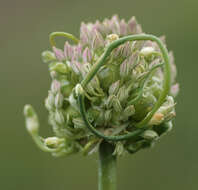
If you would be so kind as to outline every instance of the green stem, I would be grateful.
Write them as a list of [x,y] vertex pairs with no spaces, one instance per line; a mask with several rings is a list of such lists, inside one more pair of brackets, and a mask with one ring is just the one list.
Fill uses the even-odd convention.
[[116,190],[116,156],[113,155],[114,147],[114,146],[105,141],[104,141],[100,144],[99,151],[99,159],[98,178],[98,190]]
[[81,85],[79,83],[76,87],[76,93],[78,97],[78,100],[80,112],[83,119],[87,128],[94,134],[99,137],[106,140],[107,141],[119,141],[123,140],[130,139],[133,137],[137,137],[136,136],[141,134],[145,129],[141,128],[142,129],[137,129],[133,131],[123,135],[119,135],[113,136],[115,135],[107,136],[105,135],[101,132],[96,129],[95,128],[89,121],[86,115],[87,111],[86,113],[84,102],[84,91]]
[[69,33],[63,32],[52,32],[49,37],[49,40],[52,47],[56,46],[55,39],[55,37],[60,36],[65,37],[72,40],[76,43],[80,42],[79,41],[75,36]]

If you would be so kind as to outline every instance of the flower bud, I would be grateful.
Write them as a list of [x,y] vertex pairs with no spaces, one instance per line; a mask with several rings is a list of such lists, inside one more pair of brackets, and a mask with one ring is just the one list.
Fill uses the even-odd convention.
[[179,91],[179,84],[177,83],[173,85],[172,84],[170,91],[171,95],[174,97],[176,97]]
[[57,62],[51,66],[50,67],[50,71],[55,71],[60,73],[65,74],[68,72],[68,69],[66,65],[61,62]]
[[120,142],[119,141],[116,145],[115,149],[113,153],[113,155],[115,155],[119,156],[123,155],[124,151],[124,147],[122,143]]
[[42,59],[44,63],[46,63],[56,60],[56,58],[53,52],[49,51],[44,51],[42,54]]
[[83,94],[84,91],[81,85],[82,84],[77,84],[75,88],[75,93],[78,94]]
[[107,42],[110,43],[120,38],[119,37],[117,34],[111,34],[107,36]]
[[159,137],[157,133],[155,131],[151,130],[147,130],[143,132],[142,137],[147,140],[154,140],[158,138]]
[[153,47],[144,47],[142,50],[141,48],[140,55],[147,57],[151,56],[152,54],[156,52]]
[[161,113],[155,113],[149,122],[149,125],[158,125],[163,122],[164,118],[164,115]]
[[119,90],[117,96],[120,102],[126,101],[129,96],[127,88],[124,86],[122,86]]
[[85,126],[85,125],[84,121],[80,118],[74,118],[73,120],[72,118],[73,125],[74,123],[74,128],[84,128]]
[[54,105],[55,97],[54,99],[54,95],[50,90],[48,93],[48,96],[45,101],[45,105],[48,110],[49,110],[53,109]]
[[162,106],[161,106],[157,112],[158,113],[160,113],[164,115],[164,118],[169,120],[173,118],[175,115],[174,105],[175,106],[174,100],[172,96],[167,96],[166,100]]
[[109,95],[116,95],[119,89],[119,85],[120,81],[118,81],[114,83],[109,87]]
[[51,78],[54,79],[58,76],[56,71],[51,71],[50,74]]
[[36,114],[32,106],[30,105],[25,105],[24,109],[24,113],[26,120],[26,127],[29,133],[34,134],[38,133],[39,126],[39,122]]
[[92,58],[91,52],[87,46],[83,52],[82,59],[83,57],[83,62],[88,63],[86,62],[90,63]]
[[55,47],[53,47],[53,50],[56,57],[59,61],[61,61],[65,59],[64,54],[62,50]]
[[58,148],[60,144],[62,144],[64,141],[65,140],[57,137],[49,137],[45,139],[44,138],[44,143],[47,147],[54,148]]
[[63,104],[64,97],[63,96],[60,92],[58,92],[55,98],[55,107],[57,108],[61,108]]
[[135,114],[135,109],[134,105],[131,105],[129,106],[124,109],[123,115],[126,119],[127,118]]
[[99,32],[96,31],[98,30],[94,30],[94,36],[95,36],[92,43],[92,47],[93,49],[97,49],[104,46],[104,40],[102,36]]
[[129,20],[128,24],[128,28],[129,32],[133,34],[136,33],[137,22],[135,17],[134,16]]
[[64,124],[64,120],[65,122],[63,114],[60,110],[56,110],[55,113],[55,118],[54,118],[57,123],[61,125],[62,124]]
[[112,117],[112,110],[107,110],[106,112],[105,110],[104,119],[106,123],[110,121]]
[[115,95],[110,95],[107,100],[106,102],[106,106],[108,109],[112,107],[114,98],[115,98]]
[[73,56],[74,53],[73,48],[68,42],[67,40],[64,46],[64,56],[66,60],[71,60]]
[[53,94],[54,92],[54,94],[58,92],[59,90],[60,92],[61,85],[59,81],[55,80],[53,80],[51,86],[51,90]]
[[127,34],[127,25],[124,19],[122,19],[120,23],[120,35],[124,36],[125,35]]
[[115,97],[113,100],[113,108],[114,108],[116,112],[121,112],[122,111],[122,107],[120,101],[118,100],[119,99]]

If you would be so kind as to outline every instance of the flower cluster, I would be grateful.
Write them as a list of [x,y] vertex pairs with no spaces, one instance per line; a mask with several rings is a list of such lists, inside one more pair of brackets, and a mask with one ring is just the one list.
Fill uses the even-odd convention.
[[[51,87],[45,101],[45,105],[49,113],[49,123],[52,127],[56,137],[41,138],[38,133],[38,119],[34,110],[30,105],[26,105],[24,110],[26,118],[27,128],[38,146],[43,150],[51,153],[55,156],[67,155],[78,152],[83,152],[83,154],[89,154],[98,150],[98,146],[103,139],[95,135],[87,128],[79,109],[79,105],[75,91],[76,85],[82,82],[94,66],[99,61],[109,45],[119,39],[125,36],[137,34],[143,34],[141,27],[133,16],[128,22],[118,19],[118,16],[114,16],[110,19],[106,19],[102,22],[98,21],[94,23],[82,23],[80,29],[80,38],[77,44],[71,44],[67,41],[64,46],[63,50],[57,48],[53,45],[53,51],[44,51],[42,54],[43,61],[49,64],[49,69],[52,80]],[[115,135],[123,135],[136,130],[136,123],[140,122],[151,112],[163,90],[163,84],[164,76],[162,55],[158,46],[153,41],[144,40],[140,41],[129,41],[112,50],[105,63],[83,89],[85,97],[85,105],[89,122],[99,131],[107,136]],[[178,94],[179,86],[176,82],[176,68],[174,64],[173,54],[170,51],[169,56],[171,67],[171,89],[164,102],[154,114],[141,133],[130,139],[116,142],[112,142],[115,146],[114,154],[120,155],[126,152],[133,153],[143,148],[150,147],[164,134],[171,130],[172,126],[172,120],[175,115],[175,106],[174,97]],[[165,39],[161,36],[161,40],[165,44]]]

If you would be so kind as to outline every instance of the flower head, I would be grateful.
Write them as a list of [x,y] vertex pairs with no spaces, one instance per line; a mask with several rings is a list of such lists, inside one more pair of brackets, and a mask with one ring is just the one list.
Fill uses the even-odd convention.
[[[145,130],[139,130],[137,134],[132,138],[123,139],[122,141],[109,141],[115,144],[115,149],[114,153],[119,155],[125,152],[133,153],[143,148],[150,147],[165,133],[172,128],[172,120],[175,116],[175,105],[174,98],[178,92],[179,86],[176,82],[176,68],[174,64],[173,54],[169,52],[169,57],[172,71],[171,86],[170,93],[164,98],[161,106],[153,113],[153,111],[164,89],[163,82],[165,77],[163,66],[164,61],[159,47],[152,41],[145,40],[139,41],[135,40],[126,42],[111,50],[105,64],[101,65],[97,72],[93,74],[91,80],[84,85],[80,85],[88,76],[92,74],[94,68],[101,60],[111,44],[126,36],[131,35],[143,34],[141,27],[133,16],[127,23],[124,19],[120,20],[117,16],[93,23],[82,23],[80,29],[80,40],[75,40],[76,44],[65,43],[63,50],[57,48],[53,46],[52,51],[46,51],[42,53],[43,61],[49,64],[49,69],[52,79],[52,84],[45,102],[45,105],[49,113],[49,122],[56,136],[41,140],[36,140],[37,144],[43,149],[47,150],[56,156],[64,155],[78,152],[82,152],[85,154],[95,152],[103,139],[91,132],[87,126],[86,121],[81,112],[78,96],[80,94],[84,94],[84,106],[86,110],[87,121],[94,129],[107,136],[124,136],[137,130],[136,124],[148,117],[152,114],[152,116],[143,128]],[[34,130],[38,136],[38,126],[34,123],[38,124],[37,116],[29,113],[29,107],[25,106],[25,113],[28,130]]]

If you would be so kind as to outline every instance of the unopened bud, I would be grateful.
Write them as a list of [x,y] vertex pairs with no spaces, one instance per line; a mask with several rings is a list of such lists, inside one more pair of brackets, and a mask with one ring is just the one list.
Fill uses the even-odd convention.
[[61,111],[57,110],[55,112],[55,121],[59,124],[64,124],[64,120],[65,122],[63,114]]
[[121,112],[122,111],[122,107],[120,101],[119,102],[118,98],[114,98],[113,101],[113,106],[116,112]]
[[114,83],[109,87],[109,94],[112,95],[116,95],[119,89],[119,85],[120,81],[118,81]]
[[95,49],[102,47],[103,47],[104,43],[104,41],[102,35],[98,32],[97,31],[97,30],[94,31],[95,35],[94,33],[95,37],[92,43],[92,47]]
[[84,128],[85,126],[85,125],[84,121],[80,118],[75,118],[71,121],[74,123],[74,127],[77,128]]
[[44,51],[42,54],[42,59],[44,63],[48,63],[48,62],[56,60],[56,58],[53,52],[49,51]]
[[173,116],[175,115],[174,111],[175,113],[174,109],[175,105],[174,100],[172,96],[167,96],[166,100],[163,105],[159,108],[158,112],[161,113],[166,117],[171,113],[172,114],[174,114]]
[[51,91],[54,93],[58,93],[56,92],[60,91],[61,85],[59,81],[55,80],[53,80],[51,86]]
[[35,112],[32,106],[30,105],[25,105],[24,109],[24,113],[25,117],[33,117],[35,114]]
[[125,117],[129,117],[135,114],[135,109],[134,105],[129,105],[131,106],[126,107],[123,113],[123,114]]
[[77,84],[75,88],[75,92],[78,96],[78,94],[83,94],[84,91],[81,85],[82,84]]
[[115,95],[110,95],[107,100],[106,103],[106,105],[108,109],[112,107],[114,98],[116,98]]
[[124,147],[122,143],[121,142],[117,142],[116,145],[115,149],[113,153],[113,155],[118,155],[119,156],[123,155],[124,151]]
[[50,74],[51,78],[54,79],[58,76],[56,71],[51,71]]
[[140,51],[140,55],[147,57],[152,55],[152,54],[156,52],[153,47],[146,47],[142,48],[142,50]]
[[44,139],[44,144],[49,147],[52,148],[57,148],[62,142],[63,144],[64,139],[61,139],[57,137],[47,137],[49,138]]
[[107,36],[107,40],[109,44],[110,43],[120,38],[119,37],[117,34],[111,34]]
[[171,87],[170,92],[173,97],[176,97],[179,91],[179,84],[177,83],[172,86]]
[[164,118],[164,115],[161,113],[155,113],[149,123],[149,125],[158,125],[163,122]]
[[55,98],[55,107],[57,108],[61,108],[63,104],[64,97],[63,96],[60,92],[58,92]]
[[129,95],[128,92],[127,88],[124,86],[122,86],[119,90],[117,96],[120,102],[126,101]]
[[105,110],[104,118],[106,122],[109,122],[111,120],[112,116],[112,110],[107,110],[106,112]]
[[54,107],[54,103],[55,99],[53,93],[50,91],[49,90],[48,96],[45,101],[45,105],[48,110],[50,110]]
[[64,63],[60,62],[57,62],[51,66],[50,67],[50,71],[55,71],[60,73],[65,74],[68,72],[68,68],[67,67]]
[[153,140],[158,138],[158,135],[155,131],[151,130],[147,130],[143,132],[142,137],[147,140]]
[[36,114],[32,106],[30,105],[25,105],[24,109],[24,113],[26,121],[26,127],[29,133],[33,134],[38,133],[39,126],[39,122]]
[[87,62],[90,63],[92,58],[91,52],[89,48],[87,46],[83,52],[83,53],[82,57],[84,62],[87,63]]
[[65,59],[64,54],[62,50],[55,47],[52,48],[56,57],[59,61],[61,61]]

